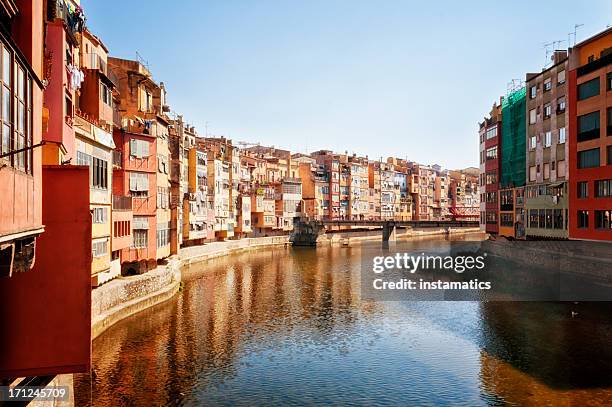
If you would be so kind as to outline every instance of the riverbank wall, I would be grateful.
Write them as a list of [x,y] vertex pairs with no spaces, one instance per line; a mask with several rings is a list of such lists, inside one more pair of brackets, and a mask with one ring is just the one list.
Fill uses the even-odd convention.
[[[181,269],[185,266],[236,253],[289,245],[289,235],[281,236],[259,237],[208,243],[204,245],[181,248],[177,256],[171,257],[168,262],[144,274],[118,278],[92,290],[92,339],[94,339],[117,322],[148,308],[171,299],[180,289],[182,278]],[[373,240],[382,240],[381,230],[367,230],[353,231],[347,230],[328,233],[321,236],[321,245],[348,244],[355,242]],[[479,228],[449,229],[445,228],[425,229],[405,229],[399,228],[396,235],[397,239],[425,238],[430,236],[471,234],[480,232]]]

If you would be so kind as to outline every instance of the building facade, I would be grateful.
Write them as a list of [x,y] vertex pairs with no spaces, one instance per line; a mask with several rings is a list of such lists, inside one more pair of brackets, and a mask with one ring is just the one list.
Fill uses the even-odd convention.
[[569,237],[573,239],[602,240],[612,241],[612,27],[570,48],[568,85],[569,105],[569,150],[570,164],[569,175],[570,179],[569,192]]
[[552,60],[552,66],[536,74],[527,74],[526,89],[527,154],[525,206],[526,216],[526,237],[559,238],[568,238],[568,190],[567,186],[568,174],[567,158],[569,154],[569,145],[567,138],[568,111],[567,106],[567,86],[566,81],[568,64],[567,51],[555,51]]

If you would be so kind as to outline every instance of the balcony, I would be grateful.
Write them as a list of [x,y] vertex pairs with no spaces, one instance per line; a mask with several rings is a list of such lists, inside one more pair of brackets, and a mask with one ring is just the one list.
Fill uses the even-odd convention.
[[132,197],[128,196],[125,196],[113,195],[112,209],[115,210],[120,211],[118,210],[125,211],[131,211],[132,209]]

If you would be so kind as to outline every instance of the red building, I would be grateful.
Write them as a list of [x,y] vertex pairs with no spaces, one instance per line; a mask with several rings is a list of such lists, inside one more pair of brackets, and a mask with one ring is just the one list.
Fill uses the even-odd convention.
[[[62,373],[85,372],[90,371],[91,347],[91,299],[89,267],[92,255],[89,240],[92,225],[89,210],[89,173],[86,167],[66,166],[42,166],[43,129],[50,119],[48,110],[43,109],[43,83],[49,82],[49,65],[44,63],[44,16],[50,15],[55,23],[56,2],[48,3],[41,0],[1,0],[0,5],[0,78],[4,103],[0,113],[1,136],[0,141],[0,278],[0,318],[6,328],[0,339],[0,379],[15,382],[15,378],[29,376],[48,376]],[[47,140],[44,147],[54,147],[56,152],[65,150],[61,137]],[[64,70],[62,53],[56,68],[60,73]],[[16,384],[22,386],[26,379]]]
[[[113,172],[113,196],[127,196],[131,197],[132,218],[131,222],[132,232],[132,243],[131,247],[122,248],[120,253],[123,274],[129,274],[140,273],[156,267],[156,196],[157,186],[156,137],[126,129],[116,129],[114,133],[114,141],[118,155]],[[125,209],[129,212],[129,207],[125,204]]]
[[[43,47],[42,37],[43,31],[42,2],[34,1],[1,1],[0,6],[0,51],[2,55],[2,62],[0,66],[0,77],[3,93],[16,103],[5,104],[0,115],[2,130],[0,140],[0,275],[9,276],[14,272],[30,270],[34,262],[36,237],[44,231],[41,215],[42,192],[41,187],[41,151],[40,147],[42,126],[42,111],[43,67],[42,63]],[[14,122],[13,118],[19,115],[20,120]]]
[[480,165],[481,169],[480,178],[480,184],[482,193],[481,198],[481,224],[486,232],[497,234],[499,231],[499,217],[498,194],[499,188],[501,160],[502,114],[501,104],[494,104],[489,116],[480,125],[479,135],[480,137]]
[[568,91],[569,99],[569,150],[570,158],[569,177],[570,181],[569,194],[569,235],[571,239],[605,240],[612,241],[612,27],[574,46],[570,51]]

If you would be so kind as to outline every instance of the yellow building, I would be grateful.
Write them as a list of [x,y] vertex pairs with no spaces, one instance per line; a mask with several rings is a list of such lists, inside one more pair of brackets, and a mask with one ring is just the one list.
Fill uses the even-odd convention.
[[78,116],[75,119],[75,139],[76,165],[85,165],[90,167],[90,205],[92,216],[92,286],[97,286],[119,275],[121,271],[119,260],[111,262],[111,229],[112,222],[111,218],[112,202],[112,151],[115,147],[111,134],[82,118]]

